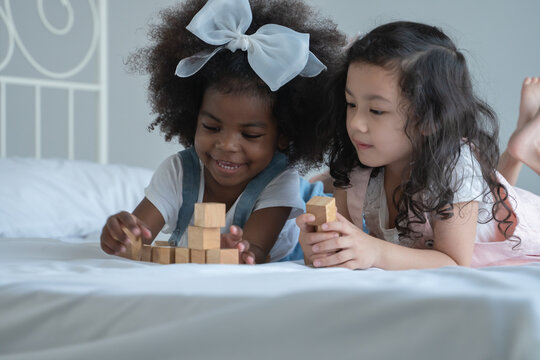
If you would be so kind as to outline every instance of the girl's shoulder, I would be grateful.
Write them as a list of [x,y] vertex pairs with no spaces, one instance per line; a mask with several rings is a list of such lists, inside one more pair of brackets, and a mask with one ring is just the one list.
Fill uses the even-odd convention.
[[183,177],[183,173],[182,162],[178,153],[176,153],[169,156],[162,161],[158,166],[154,172],[150,185],[159,187],[168,188],[176,188],[180,189]]
[[278,174],[268,183],[267,188],[275,188],[277,189],[285,187],[293,187],[297,190],[300,179],[300,176],[297,170],[288,166],[285,170]]
[[160,164],[157,168],[155,172],[158,173],[177,174],[181,175],[182,173],[182,162],[180,157],[178,153],[174,153],[165,158]]

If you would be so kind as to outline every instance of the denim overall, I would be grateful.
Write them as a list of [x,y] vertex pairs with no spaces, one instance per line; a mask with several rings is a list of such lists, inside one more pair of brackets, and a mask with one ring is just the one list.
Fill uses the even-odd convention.
[[[194,205],[199,197],[200,175],[200,164],[199,159],[194,148],[192,147],[178,153],[181,159],[183,171],[183,177],[182,204],[179,210],[176,228],[168,241],[171,246],[177,246],[183,233],[186,231],[194,212]],[[283,172],[287,166],[287,158],[282,152],[276,152],[269,165],[261,172],[249,182],[241,195],[236,207],[232,223],[237,226],[243,228],[246,222],[253,210],[255,203],[263,189],[267,186],[270,181]]]

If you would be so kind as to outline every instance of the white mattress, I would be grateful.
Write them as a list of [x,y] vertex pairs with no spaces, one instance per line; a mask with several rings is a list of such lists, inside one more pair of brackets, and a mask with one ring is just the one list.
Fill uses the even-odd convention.
[[314,269],[292,262],[252,266],[179,264],[161,265],[131,261],[103,254],[96,238],[91,236],[85,240],[64,240],[29,238],[0,239],[0,359],[173,359],[337,359],[540,359],[540,263],[522,266],[478,269],[458,268],[399,272],[376,270]]

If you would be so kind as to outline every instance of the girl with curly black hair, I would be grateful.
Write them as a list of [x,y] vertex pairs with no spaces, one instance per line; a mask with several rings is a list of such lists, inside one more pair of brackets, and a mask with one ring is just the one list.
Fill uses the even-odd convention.
[[146,196],[132,214],[124,212],[111,216],[104,227],[101,238],[102,249],[109,254],[122,254],[129,242],[122,226],[149,244],[159,231],[172,232],[169,244],[183,247],[187,246],[186,229],[192,221],[194,202],[223,202],[227,209],[225,232],[221,237],[222,247],[239,249],[241,262],[256,263],[279,260],[289,256],[297,244],[298,231],[293,218],[303,211],[304,203],[299,194],[299,176],[294,167],[304,171],[322,162],[325,143],[318,140],[317,120],[321,116],[326,95],[324,85],[341,54],[345,39],[332,21],[324,18],[300,0],[188,0],[162,12],[162,22],[151,29],[152,44],[134,54],[130,60],[131,67],[150,73],[149,98],[156,117],[150,128],[159,127],[168,141],[175,138],[187,149],[167,158],[158,168],[145,192]]
[[[479,266],[540,260],[539,196],[513,187],[496,170],[499,158],[497,121],[491,108],[474,95],[465,58],[448,37],[436,27],[410,22],[393,22],[376,28],[350,46],[345,63],[333,85],[335,108],[330,123],[336,126],[330,157],[330,173],[336,187],[335,195],[339,213],[337,221],[322,225],[325,232],[316,232],[307,224],[315,219],[312,214],[299,215],[297,223],[301,229],[300,239],[306,262],[315,266],[342,266],[354,269],[376,267],[387,269],[425,268],[452,265]],[[540,146],[532,144],[540,138],[540,88],[532,86],[537,80],[525,80],[521,109],[534,108],[520,115],[519,126],[502,163],[503,174],[514,182],[517,176],[519,158],[534,169],[540,158]],[[361,231],[363,219],[370,234]]]

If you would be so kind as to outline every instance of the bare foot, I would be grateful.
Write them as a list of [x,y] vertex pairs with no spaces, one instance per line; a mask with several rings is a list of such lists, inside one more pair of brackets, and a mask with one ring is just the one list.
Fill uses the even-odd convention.
[[516,159],[523,162],[540,175],[540,78],[526,78],[523,84],[521,96],[520,112],[518,122],[518,127],[511,137],[508,144],[508,153]]
[[519,130],[524,126],[532,119],[537,112],[540,107],[540,77],[526,77],[522,85],[521,98],[518,122],[517,126],[517,130]]

